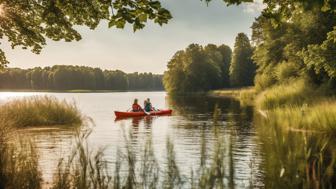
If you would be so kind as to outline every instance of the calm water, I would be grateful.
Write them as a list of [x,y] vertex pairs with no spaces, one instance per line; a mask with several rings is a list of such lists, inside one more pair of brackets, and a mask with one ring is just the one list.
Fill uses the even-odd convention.
[[[222,112],[216,127],[223,138],[228,154],[232,154],[233,161],[229,163],[234,169],[233,175],[235,187],[244,188],[251,185],[255,187],[265,187],[283,184],[290,183],[301,175],[296,173],[308,163],[303,155],[308,151],[299,151],[309,148],[309,142],[315,138],[301,133],[291,133],[280,131],[272,126],[260,126],[265,124],[259,121],[260,117],[253,112],[253,107],[241,107],[238,101],[230,99],[203,97],[187,97],[171,98],[164,92],[131,92],[109,93],[16,93],[1,92],[0,97],[0,104],[14,98],[20,98],[24,96],[39,95],[51,95],[67,101],[74,101],[83,113],[93,119],[95,126],[92,126],[92,132],[88,139],[91,150],[105,147],[105,156],[112,165],[115,161],[117,149],[123,149],[125,144],[124,134],[129,132],[133,135],[131,141],[137,151],[141,150],[147,135],[152,134],[155,153],[160,164],[164,164],[166,141],[168,136],[174,142],[177,161],[182,173],[189,174],[191,168],[197,167],[200,157],[201,135],[205,132],[208,154],[211,154],[212,146],[214,142],[213,123],[213,112],[216,105]],[[73,142],[74,131],[63,129],[44,129],[27,129],[20,132],[21,136],[27,136],[35,140],[40,154],[40,163],[45,180],[50,180],[60,158],[65,157],[70,153]],[[142,101],[146,98],[150,98],[154,106],[161,109],[172,108],[174,113],[170,116],[133,118],[115,121],[114,110],[127,111],[135,97]],[[316,143],[317,148],[310,148],[313,153],[321,150]],[[286,136],[292,139],[287,142]],[[328,141],[328,147],[332,145]]]

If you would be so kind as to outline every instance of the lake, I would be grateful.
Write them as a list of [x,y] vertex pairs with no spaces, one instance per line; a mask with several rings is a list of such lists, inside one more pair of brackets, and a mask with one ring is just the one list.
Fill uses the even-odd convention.
[[[0,104],[14,98],[21,98],[25,96],[40,95],[49,95],[71,102],[75,102],[83,114],[91,118],[92,122],[86,128],[90,128],[91,132],[88,138],[88,146],[93,150],[105,147],[105,156],[112,168],[116,159],[116,154],[125,149],[125,136],[131,135],[130,141],[136,152],[140,152],[148,135],[152,137],[155,154],[159,164],[165,165],[166,143],[168,137],[174,143],[177,162],[182,174],[188,175],[192,169],[200,164],[201,139],[203,134],[205,135],[206,147],[210,157],[215,142],[214,129],[223,137],[227,157],[224,163],[226,172],[230,172],[229,179],[238,188],[279,186],[304,186],[302,180],[305,174],[302,167],[309,166],[314,159],[308,159],[315,153],[324,154],[328,160],[323,166],[328,167],[335,157],[331,156],[335,142],[333,138],[302,132],[294,132],[281,130],[276,126],[269,124],[254,110],[253,106],[241,105],[238,101],[228,98],[219,98],[200,96],[178,97],[170,97],[164,92],[125,92],[103,93],[49,93],[27,92],[0,92]],[[70,154],[74,142],[74,131],[70,129],[33,128],[20,130],[17,135],[34,140],[40,156],[40,165],[45,181],[51,180],[59,159]],[[169,116],[161,116],[143,117],[115,120],[114,111],[127,111],[130,107],[134,98],[138,98],[140,102],[149,97],[154,107],[162,109],[169,108],[173,109],[173,114]],[[222,112],[215,123],[213,116],[215,106]],[[324,144],[326,153],[320,150]],[[306,156],[308,149],[310,154]]]

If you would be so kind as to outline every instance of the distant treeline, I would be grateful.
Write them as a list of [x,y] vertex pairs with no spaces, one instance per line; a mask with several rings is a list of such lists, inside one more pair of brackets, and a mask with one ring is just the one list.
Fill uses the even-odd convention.
[[125,73],[119,70],[102,70],[99,68],[94,68],[82,66],[77,66],[55,65],[56,66],[43,68],[37,67],[31,69],[9,68],[0,71],[0,89],[23,89],[46,90],[74,90],[78,89],[91,90],[163,90],[162,75],[147,73]]

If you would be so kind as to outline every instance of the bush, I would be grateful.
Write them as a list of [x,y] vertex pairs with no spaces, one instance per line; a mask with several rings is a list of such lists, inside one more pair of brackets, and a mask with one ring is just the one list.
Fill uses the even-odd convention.
[[6,124],[10,123],[12,125],[16,127],[41,126],[60,125],[78,125],[83,123],[83,117],[76,105],[65,101],[58,101],[55,97],[45,96],[35,96],[33,97],[28,97],[20,99],[13,100],[8,102],[0,107],[0,124],[6,123]]

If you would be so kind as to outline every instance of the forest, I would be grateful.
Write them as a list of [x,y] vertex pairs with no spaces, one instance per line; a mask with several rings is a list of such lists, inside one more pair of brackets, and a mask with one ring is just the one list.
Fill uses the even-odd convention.
[[77,90],[81,89],[86,90],[163,90],[162,79],[162,75],[147,73],[140,73],[136,72],[132,73],[125,73],[119,70],[102,70],[99,68],[94,68],[82,66],[76,66],[54,65],[56,66],[42,68],[36,67],[31,69],[7,68],[0,71],[0,89],[20,89],[43,90]]

